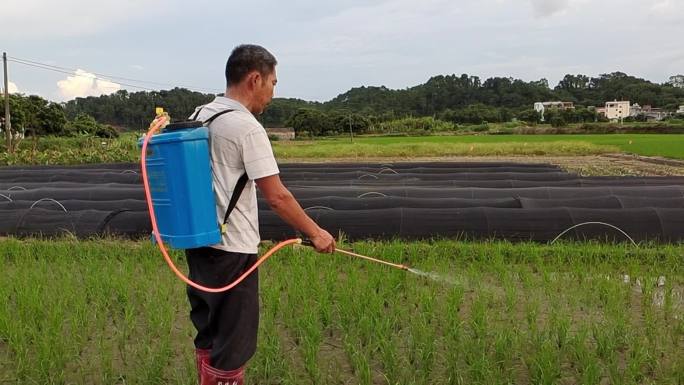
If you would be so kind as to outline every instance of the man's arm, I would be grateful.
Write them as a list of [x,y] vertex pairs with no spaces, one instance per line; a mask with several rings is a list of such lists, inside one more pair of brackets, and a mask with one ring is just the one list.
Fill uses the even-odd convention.
[[305,212],[301,207],[292,194],[282,183],[278,174],[254,180],[257,186],[271,208],[276,213],[287,223],[308,236],[312,242],[317,251],[327,253],[332,253],[336,246],[334,238],[325,230],[319,227]]

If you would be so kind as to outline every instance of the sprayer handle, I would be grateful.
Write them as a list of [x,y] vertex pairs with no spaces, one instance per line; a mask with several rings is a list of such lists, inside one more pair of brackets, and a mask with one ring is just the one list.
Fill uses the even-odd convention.
[[306,238],[302,238],[302,240],[301,245],[305,246],[314,247],[314,245],[312,241],[310,239]]

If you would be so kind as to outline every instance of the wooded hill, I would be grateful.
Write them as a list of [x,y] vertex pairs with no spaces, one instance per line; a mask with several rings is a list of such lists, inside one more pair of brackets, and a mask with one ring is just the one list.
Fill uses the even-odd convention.
[[[332,125],[349,124],[344,118],[363,121],[363,125],[403,118],[428,116],[454,123],[472,123],[509,121],[513,118],[528,121],[536,117],[531,110],[534,102],[560,100],[574,102],[578,109],[577,120],[589,115],[580,106],[603,106],[607,100],[624,100],[674,111],[684,102],[684,89],[667,84],[659,84],[618,72],[593,77],[567,74],[554,88],[550,88],[547,79],[527,82],[507,77],[489,78],[483,81],[478,76],[462,75],[440,75],[430,78],[426,83],[403,89],[390,89],[383,86],[365,86],[354,88],[326,102],[312,102],[299,99],[275,98],[260,120],[267,127],[283,126],[313,116],[315,122],[325,117]],[[55,133],[78,129],[78,125],[69,122],[84,121],[89,115],[99,123],[125,130],[146,128],[153,117],[155,107],[164,107],[176,121],[188,117],[196,106],[210,102],[215,96],[181,88],[171,90],[131,92],[124,90],[108,95],[75,99],[63,104],[51,103],[37,96],[24,97],[20,95],[12,95],[13,113],[13,127],[30,129],[38,134]]]

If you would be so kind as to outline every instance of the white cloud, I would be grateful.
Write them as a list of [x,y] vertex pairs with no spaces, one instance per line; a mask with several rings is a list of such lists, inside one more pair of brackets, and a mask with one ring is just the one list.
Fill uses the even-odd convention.
[[104,95],[113,93],[121,89],[121,85],[105,80],[99,79],[93,74],[83,70],[78,69],[73,76],[68,76],[67,79],[61,80],[57,82],[61,96],[66,100],[69,100],[77,97],[96,96]]
[[309,30],[300,31],[302,39],[295,39],[282,45],[282,52],[308,61],[315,56],[324,60],[341,61],[375,61],[378,55],[392,54],[392,50],[424,38],[423,44],[429,44],[431,39],[442,32],[451,29],[457,17],[462,17],[459,3],[446,0],[423,0],[418,8],[414,0],[397,0],[378,3],[372,3],[354,6],[316,20],[312,20],[307,26],[315,29],[320,32],[312,35]]
[[682,22],[682,18],[684,18],[684,1],[678,0],[651,0],[652,3],[649,9],[651,18],[652,17],[660,20],[661,24],[664,22],[677,25],[681,28]]
[[[8,81],[8,93],[10,94],[14,94],[19,92],[19,90],[16,84],[11,81]],[[2,94],[4,94],[4,88],[2,88]]]
[[[11,82],[13,81],[8,81],[8,93],[10,94],[14,94],[19,92],[19,90],[15,83]],[[3,96],[4,94],[4,87],[0,86],[0,96]]]
[[551,16],[555,14],[560,13],[566,10],[570,5],[570,0],[531,0],[534,11],[536,16],[544,17],[545,16]]
[[655,0],[651,6],[651,10],[657,12],[666,12],[674,8],[674,4],[675,3],[670,0]]
[[132,64],[131,66],[130,64],[130,68],[136,70],[136,71],[140,71],[144,70],[144,67],[141,65],[136,64]]
[[108,29],[113,26],[123,23],[148,19],[150,15],[157,16],[167,9],[166,2],[159,0],[100,0],[96,2],[85,0],[65,0],[57,1],[35,0],[3,0],[2,12],[0,12],[0,23],[2,27],[4,38],[11,40],[41,39],[67,37],[87,35]]
[[[241,4],[240,14],[260,16],[229,18],[237,12],[232,1],[198,0],[192,3],[173,0],[158,6],[162,0],[102,0],[95,2],[80,0],[2,0],[3,10],[0,15],[3,49],[15,55],[43,62],[48,58],[56,60],[50,64],[71,68],[83,68],[138,79],[210,87],[221,84],[224,62],[234,44],[252,42],[264,45],[278,57],[280,81],[277,90],[278,96],[296,96],[309,99],[326,100],[353,87],[363,85],[385,85],[392,88],[402,88],[421,83],[436,74],[466,73],[484,78],[492,76],[515,76],[529,81],[547,77],[552,86],[566,73],[582,73],[592,76],[617,70],[656,81],[666,80],[669,75],[682,72],[684,62],[679,35],[684,37],[684,0],[423,0],[338,0],[334,1],[294,0],[287,2],[256,0]],[[55,82],[67,76],[13,64],[12,76],[24,93],[34,89],[58,98]],[[180,45],[203,52],[203,61],[176,52]],[[199,9],[212,9],[200,18],[187,18]],[[102,92],[91,78],[88,92]],[[216,41],[212,36],[230,36]]]

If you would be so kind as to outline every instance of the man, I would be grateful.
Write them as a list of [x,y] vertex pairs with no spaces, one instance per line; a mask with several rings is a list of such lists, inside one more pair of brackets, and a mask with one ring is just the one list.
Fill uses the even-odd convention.
[[[275,68],[277,62],[274,56],[262,47],[254,45],[240,45],[233,50],[227,62],[225,71],[227,86],[224,96],[216,97],[214,101],[197,109],[191,118],[204,121],[222,111],[233,110],[216,117],[209,125],[209,142],[213,175],[213,185],[217,202],[217,215],[222,222],[230,200],[242,175],[246,173],[248,180],[229,218],[221,243],[210,247],[186,250],[190,278],[204,286],[219,287],[231,282],[256,262],[259,239],[256,186],[274,212],[290,225],[309,237],[317,251],[331,254],[336,246],[333,237],[314,222],[304,211],[280,180],[279,171],[266,132],[255,117],[262,113],[271,100],[277,80]],[[258,291],[258,276],[256,272],[226,293],[210,294],[188,287],[187,292],[191,307],[190,317],[197,331],[195,342],[197,363],[201,385],[235,384],[240,385],[244,383],[243,367],[255,352],[259,314]]]

